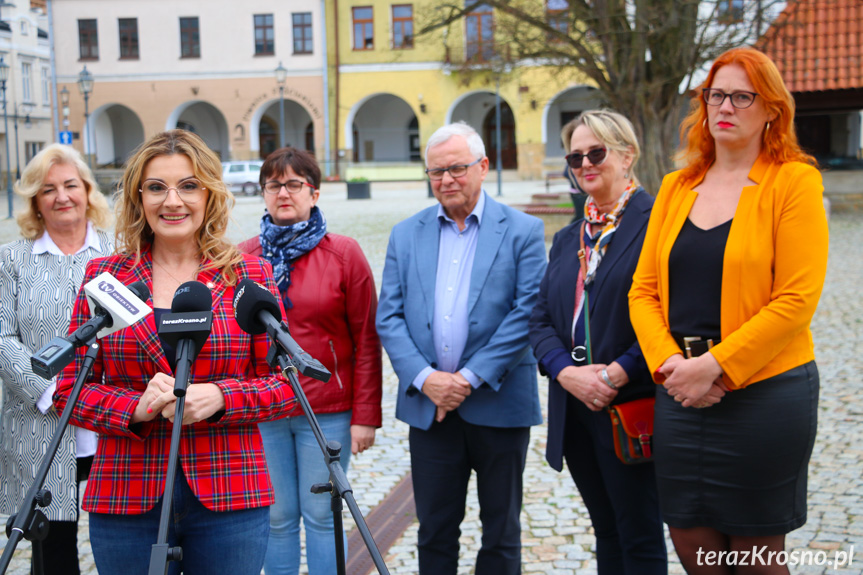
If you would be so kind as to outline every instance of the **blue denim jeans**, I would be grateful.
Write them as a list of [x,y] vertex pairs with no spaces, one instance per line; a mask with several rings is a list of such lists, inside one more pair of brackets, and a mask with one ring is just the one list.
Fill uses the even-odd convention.
[[[264,560],[269,524],[269,507],[223,512],[215,512],[204,507],[190,489],[182,471],[178,468],[174,489],[172,510],[168,533],[168,543],[172,546],[181,545],[183,553],[182,563],[170,562],[168,574],[179,575],[181,565],[184,575],[260,575]],[[156,543],[162,506],[161,501],[152,510],[140,515],[123,515],[91,513],[89,517],[91,547],[98,572],[102,575],[147,575],[152,545]]]
[[[313,483],[326,483],[329,479],[329,472],[325,464],[323,455],[305,416],[301,415],[259,424],[270,475],[274,487],[276,500],[270,511],[270,532],[265,564],[265,575],[297,575],[300,564],[300,518],[302,517],[306,538],[306,556],[309,575],[332,575],[336,573],[335,543],[330,493],[314,494],[309,491]],[[350,421],[351,411],[316,416],[326,439],[338,441],[342,445],[341,460],[343,468],[347,471],[351,453]]]

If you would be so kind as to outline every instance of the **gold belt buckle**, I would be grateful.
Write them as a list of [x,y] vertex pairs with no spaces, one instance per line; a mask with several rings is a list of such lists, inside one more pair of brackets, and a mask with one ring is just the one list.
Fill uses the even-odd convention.
[[701,341],[701,336],[687,336],[683,338],[685,355],[687,359],[692,359],[692,352],[691,348],[690,343],[696,341]]

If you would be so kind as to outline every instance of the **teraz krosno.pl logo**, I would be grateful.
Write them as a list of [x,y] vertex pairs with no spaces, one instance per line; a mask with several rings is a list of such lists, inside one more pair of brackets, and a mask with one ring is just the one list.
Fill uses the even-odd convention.
[[108,281],[101,281],[98,285],[98,289],[108,295],[126,309],[130,314],[138,314],[139,310],[128,300],[116,291],[115,287]]
[[207,317],[196,317],[194,318],[186,318],[164,319],[162,322],[163,325],[171,325],[194,324],[202,324],[207,323],[208,319]]

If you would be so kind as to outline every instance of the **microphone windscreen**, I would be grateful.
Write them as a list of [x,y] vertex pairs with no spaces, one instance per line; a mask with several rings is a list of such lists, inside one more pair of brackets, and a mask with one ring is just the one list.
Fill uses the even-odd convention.
[[171,306],[171,313],[211,311],[213,302],[212,299],[212,294],[209,288],[201,282],[192,280],[184,283],[176,290]]
[[258,318],[259,312],[264,311],[272,315],[277,321],[281,321],[282,317],[281,310],[275,297],[266,287],[247,278],[240,281],[236,287],[233,304],[236,322],[242,330],[253,335],[264,333],[267,326]]
[[149,299],[150,295],[150,290],[144,282],[139,281],[131,284],[127,287],[137,298],[143,302],[145,302]]

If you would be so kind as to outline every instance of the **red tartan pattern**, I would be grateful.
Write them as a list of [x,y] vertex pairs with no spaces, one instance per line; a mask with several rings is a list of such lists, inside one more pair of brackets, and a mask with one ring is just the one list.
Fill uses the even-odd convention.
[[[225,285],[220,274],[210,269],[198,274],[198,281],[213,286],[213,329],[192,368],[190,384],[213,383],[221,387],[227,407],[217,420],[183,426],[180,445],[180,463],[193,492],[206,507],[217,512],[272,505],[274,498],[257,423],[287,416],[297,403],[288,381],[272,372],[265,359],[269,343],[266,334],[252,337],[241,330],[234,319],[232,304],[234,288]],[[152,313],[140,322],[101,339],[102,347],[74,410],[71,423],[100,433],[99,443],[82,505],[89,512],[120,514],[141,514],[153,508],[162,496],[173,423],[163,418],[130,426],[130,418],[148,382],[157,372],[173,375],[160,343]],[[88,264],[83,284],[106,271],[126,285],[143,280],[152,290],[152,260],[148,250],[136,266],[133,257],[118,255],[93,260]],[[270,265],[257,257],[247,256],[237,267],[238,276],[260,282],[278,296]],[[80,348],[75,360],[60,374],[54,401],[58,410],[64,409],[86,351]],[[69,330],[73,331],[92,316],[83,290],[79,291]]]

